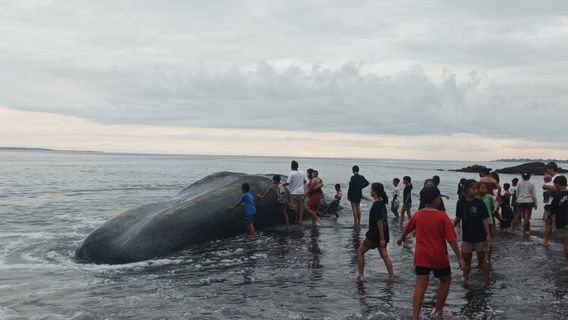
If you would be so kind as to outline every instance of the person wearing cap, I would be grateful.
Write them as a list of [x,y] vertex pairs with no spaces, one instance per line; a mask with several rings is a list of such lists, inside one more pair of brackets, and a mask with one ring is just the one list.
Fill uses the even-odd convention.
[[437,292],[436,305],[432,315],[441,316],[445,313],[443,308],[448,295],[451,282],[451,270],[447,247],[448,242],[457,257],[461,270],[465,264],[457,243],[457,237],[451,221],[446,212],[437,209],[441,203],[440,191],[435,187],[424,187],[420,193],[420,198],[425,204],[425,208],[418,211],[412,215],[397,243],[400,247],[405,240],[408,234],[415,230],[416,236],[416,245],[414,259],[416,278],[416,285],[413,295],[413,319],[419,319],[421,308],[428,285],[430,272],[433,272],[434,276],[441,281]]
[[522,172],[522,181],[519,181],[517,188],[517,198],[516,200],[517,204],[518,212],[515,213],[515,217],[512,224],[512,231],[515,232],[516,225],[520,222],[521,218],[524,220],[523,231],[524,235],[530,235],[530,221],[532,214],[532,210],[537,208],[537,200],[535,188],[534,184],[530,182],[531,174],[528,172]]

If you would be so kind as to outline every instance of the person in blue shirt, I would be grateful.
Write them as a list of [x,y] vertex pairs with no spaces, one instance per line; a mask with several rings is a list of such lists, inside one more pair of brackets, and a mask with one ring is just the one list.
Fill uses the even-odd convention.
[[256,216],[256,209],[254,201],[254,196],[250,192],[250,185],[247,183],[243,183],[242,187],[241,187],[243,194],[239,202],[232,207],[228,208],[231,210],[236,208],[241,205],[243,205],[245,213],[246,222],[246,226],[247,232],[252,240],[255,240],[256,232],[255,228],[254,223]]

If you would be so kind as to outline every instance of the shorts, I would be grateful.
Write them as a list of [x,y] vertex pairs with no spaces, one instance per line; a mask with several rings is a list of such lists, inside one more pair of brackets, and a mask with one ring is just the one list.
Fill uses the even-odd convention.
[[482,252],[489,252],[489,248],[486,241],[481,241],[483,242],[470,243],[472,242],[463,242],[462,245],[462,252],[465,253],[470,253],[474,252],[474,251],[479,253]]
[[298,195],[292,194],[290,197],[290,207],[295,210],[297,209],[298,205],[303,203],[303,199],[304,195],[302,194]]
[[415,266],[415,271],[416,275],[429,275],[432,270],[434,275],[437,278],[447,277],[451,275],[451,269],[450,267],[437,269],[433,268],[419,266]]
[[314,210],[318,210],[321,202],[321,196],[318,192],[310,197],[307,205],[308,207]]
[[[373,241],[367,238],[365,238],[365,239],[361,245],[364,246],[369,249],[375,249],[380,247],[380,243],[376,242]],[[388,245],[388,240],[387,243]]]
[[408,210],[410,210],[412,206],[412,202],[406,202],[408,203],[404,203],[403,208],[403,209]]
[[256,213],[254,214],[246,214],[246,223],[249,224],[254,224],[256,217]]
[[568,240],[568,229],[556,229],[556,235],[558,239],[559,240],[564,241]]
[[517,208],[523,210],[533,209],[534,207],[534,203],[530,202],[531,203],[517,203]]

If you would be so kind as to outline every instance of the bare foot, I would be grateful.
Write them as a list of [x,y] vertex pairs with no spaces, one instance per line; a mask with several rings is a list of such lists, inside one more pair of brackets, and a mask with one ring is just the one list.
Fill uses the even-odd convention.
[[548,246],[548,241],[543,240],[539,240],[537,243],[540,245],[544,246]]
[[357,273],[357,281],[359,282],[363,281],[363,274],[361,274]]

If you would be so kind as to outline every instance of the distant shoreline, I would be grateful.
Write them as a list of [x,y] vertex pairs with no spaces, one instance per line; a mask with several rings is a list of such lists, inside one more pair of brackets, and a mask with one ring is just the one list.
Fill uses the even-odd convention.
[[568,162],[568,159],[564,160],[554,159],[534,159],[524,158],[520,158],[518,159],[498,159],[493,161],[498,162],[521,162],[525,163],[532,162],[543,162],[545,163],[553,161],[554,162]]
[[60,150],[44,148],[38,148],[16,147],[0,147],[0,151],[22,151],[43,152],[52,152],[83,153],[105,154],[105,152],[100,151],[78,150]]

